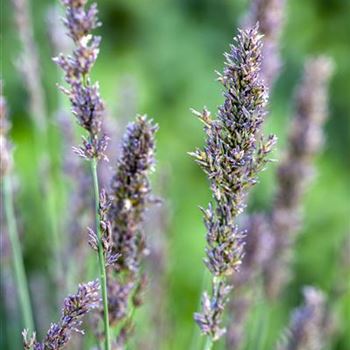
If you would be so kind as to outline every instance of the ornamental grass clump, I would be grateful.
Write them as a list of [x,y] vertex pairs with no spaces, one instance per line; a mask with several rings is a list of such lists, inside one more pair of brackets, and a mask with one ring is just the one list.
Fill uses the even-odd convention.
[[266,112],[267,94],[266,87],[260,79],[262,41],[257,25],[251,29],[240,30],[238,35],[234,40],[236,45],[231,45],[231,51],[225,54],[226,64],[223,74],[219,74],[219,80],[224,87],[225,102],[219,109],[217,119],[212,119],[208,110],[201,112],[194,112],[204,124],[204,128],[207,136],[204,149],[198,149],[191,154],[207,175],[210,183],[214,204],[210,203],[207,209],[202,209],[207,233],[206,237],[207,243],[205,263],[212,276],[211,294],[204,292],[202,299],[202,310],[194,315],[195,319],[203,334],[207,335],[207,349],[211,348],[212,342],[218,340],[225,333],[225,328],[221,326],[221,321],[228,294],[231,289],[228,279],[240,268],[244,251],[244,239],[245,232],[238,226],[237,218],[243,211],[246,205],[245,201],[248,190],[257,183],[259,172],[263,170],[269,160],[268,156],[277,140],[273,134],[266,139],[262,136],[262,126]]
[[[155,141],[158,125],[144,115],[139,115],[127,127],[121,143],[112,126],[104,124],[105,110],[98,83],[91,80],[91,71],[99,54],[100,38],[91,33],[100,26],[96,4],[88,5],[88,0],[61,0],[65,10],[64,24],[73,45],[71,54],[60,53],[54,60],[65,76],[59,89],[68,96],[74,117],[83,131],[82,144],[73,148],[78,157],[72,159],[68,149],[75,145],[74,125],[68,121],[69,111],[59,120],[62,138],[61,153],[56,155],[73,184],[74,191],[62,214],[58,209],[56,215],[60,220],[60,233],[70,235],[64,248],[52,243],[53,251],[62,252],[68,272],[62,275],[74,285],[76,275],[93,274],[99,268],[97,280],[79,285],[77,292],[65,299],[60,320],[51,325],[42,340],[37,340],[30,308],[30,302],[17,230],[9,175],[11,171],[11,150],[7,137],[8,128],[4,98],[0,97],[0,145],[2,149],[0,168],[8,233],[13,249],[14,269],[24,326],[23,345],[26,350],[92,349],[117,350],[136,348],[145,349],[171,347],[177,325],[172,316],[182,310],[172,310],[179,302],[175,299],[170,302],[171,310],[165,310],[165,296],[172,287],[173,274],[165,275],[171,254],[159,233],[164,230],[164,212],[153,226],[154,234],[147,237],[146,223],[151,216],[147,208],[160,201],[152,193],[150,178],[155,166]],[[246,30],[239,30],[225,58],[225,68],[218,78],[223,87],[224,101],[214,118],[206,108],[201,112],[192,110],[204,125],[205,145],[190,154],[208,177],[212,198],[207,208],[201,208],[206,230],[206,248],[204,261],[211,283],[204,286],[201,297],[201,309],[193,315],[205,340],[205,350],[211,350],[226,331],[226,344],[217,344],[222,349],[267,348],[276,327],[265,315],[275,311],[262,291],[265,286],[268,296],[277,297],[288,281],[296,236],[301,222],[300,209],[303,195],[313,169],[313,161],[322,144],[322,128],[326,115],[326,88],[331,69],[328,59],[320,58],[309,61],[296,99],[297,111],[292,121],[286,154],[277,170],[277,194],[270,211],[243,216],[250,192],[269,161],[277,137],[263,135],[268,97],[267,87],[273,85],[281,66],[278,43],[283,23],[285,0],[253,0]],[[312,287],[304,289],[304,304],[293,313],[284,341],[273,348],[280,350],[320,350],[327,335],[330,310],[326,309],[325,294]],[[25,0],[13,0],[17,7],[18,24],[28,62],[34,59],[33,68],[24,63],[24,73],[35,75],[36,82],[27,84],[39,113],[33,119],[40,131],[39,136],[48,137],[44,110],[45,104],[34,100],[35,90],[39,81],[38,58],[34,50],[30,52],[30,43],[33,39]],[[83,228],[86,232],[83,243],[94,251],[98,266],[92,265],[75,239]],[[56,27],[50,32],[55,52],[69,51],[61,40],[60,28]],[[144,314],[140,310],[149,276],[153,274],[150,294],[154,300]],[[85,316],[89,315],[91,337],[74,339],[74,333],[83,333]],[[33,293],[42,309],[45,302],[43,294],[36,288]],[[117,163],[107,171],[103,167],[108,161],[107,153]],[[46,315],[35,314],[38,330]],[[46,185],[46,193],[55,195],[59,190]],[[148,253],[152,261],[149,275],[145,261]],[[152,257],[147,242],[152,240],[155,248]],[[114,137],[113,143],[109,144],[105,131]],[[131,338],[135,329],[140,330],[135,339]],[[184,302],[193,302],[190,295]],[[47,152],[44,141],[40,146]],[[231,291],[233,300],[228,304]],[[176,298],[181,294],[169,293]],[[186,297],[188,290],[181,289]],[[261,45],[265,36],[266,46]]]

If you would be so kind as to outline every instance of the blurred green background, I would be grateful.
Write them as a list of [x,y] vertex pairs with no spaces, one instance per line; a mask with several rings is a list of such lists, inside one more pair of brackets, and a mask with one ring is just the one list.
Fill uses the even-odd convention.
[[[190,114],[189,107],[201,109],[205,104],[213,113],[222,101],[220,86],[215,80],[215,71],[223,68],[223,56],[248,6],[248,1],[228,0],[105,0],[98,2],[102,26],[97,32],[103,37],[100,55],[93,73],[93,78],[99,80],[102,94],[111,115],[124,123],[131,111],[149,114],[160,126],[157,141],[157,172],[154,177],[155,187],[165,172],[166,183],[162,185],[170,213],[169,232],[165,233],[168,241],[168,250],[166,254],[168,298],[167,316],[171,323],[170,332],[163,348],[188,349],[193,329],[192,315],[197,307],[202,282],[205,233],[198,205],[205,206],[210,198],[206,177],[186,153],[203,144],[202,125]],[[326,127],[326,143],[324,152],[317,160],[318,175],[308,191],[305,202],[305,224],[296,248],[295,277],[280,301],[271,310],[269,336],[264,348],[272,349],[279,332],[286,324],[290,310],[301,302],[300,288],[305,284],[320,287],[332,296],[332,305],[340,314],[339,332],[330,348],[340,350],[350,350],[350,292],[333,295],[340,280],[346,283],[350,273],[338,266],[345,236],[350,234],[349,218],[350,212],[350,38],[350,0],[294,0],[288,2],[286,24],[281,43],[283,58],[283,70],[271,94],[270,104],[271,114],[268,120],[267,132],[274,132],[279,137],[277,159],[283,150],[288,123],[292,113],[292,98],[295,87],[300,78],[304,59],[309,55],[324,53],[334,58],[337,69],[330,88],[330,117]],[[23,237],[24,258],[29,278],[48,275],[47,265],[50,258],[47,225],[40,204],[41,198],[34,192],[38,182],[33,164],[33,131],[28,113],[27,96],[23,81],[14,64],[20,51],[10,0],[2,4],[1,22],[2,73],[13,125],[12,136],[15,147],[15,156],[18,185],[17,206]],[[60,154],[55,151],[60,137],[55,125],[54,114],[58,104],[58,95],[55,83],[60,79],[52,60],[45,19],[48,9],[56,2],[47,0],[30,1],[34,17],[35,35],[40,51],[41,72],[51,119],[54,138],[51,142],[51,152],[58,168]],[[251,198],[250,210],[268,210],[274,192],[274,163],[263,175]],[[2,313],[1,349],[10,349],[10,344],[19,343],[20,324],[17,317]],[[5,302],[2,297],[2,312]]]

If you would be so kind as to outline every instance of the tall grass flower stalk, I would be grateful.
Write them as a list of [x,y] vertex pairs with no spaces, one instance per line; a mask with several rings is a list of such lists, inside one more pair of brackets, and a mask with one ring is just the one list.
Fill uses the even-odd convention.
[[3,95],[3,88],[1,80],[0,82],[0,142],[1,156],[0,160],[1,180],[3,192],[3,200],[7,225],[7,230],[12,250],[12,255],[14,274],[17,286],[16,290],[18,294],[20,307],[22,316],[23,326],[31,330],[34,330],[34,324],[29,291],[24,265],[17,225],[14,207],[13,190],[11,175],[12,167],[12,161],[11,146],[8,137],[9,123],[7,119],[7,110],[6,101]]
[[327,309],[326,304],[326,297],[322,291],[316,288],[309,286],[303,288],[304,304],[295,309],[291,316],[289,326],[285,333],[285,339],[281,341],[281,343],[277,345],[277,350],[319,350],[325,348],[326,339],[328,331]]
[[323,56],[310,58],[305,62],[303,77],[297,89],[295,99],[295,115],[289,128],[288,145],[284,156],[277,170],[277,192],[269,219],[269,223],[273,241],[271,254],[265,265],[264,276],[267,294],[273,298],[278,296],[290,279],[291,275],[290,266],[293,260],[293,249],[303,220],[302,209],[303,198],[314,176],[315,170],[314,161],[321,150],[324,142],[323,128],[328,116],[328,86],[333,70],[333,64],[330,58]]
[[[245,255],[240,273],[233,276],[232,282],[235,287],[235,298],[229,302],[230,318],[228,330],[226,336],[226,343],[229,348],[238,348],[242,347],[245,340],[246,326],[250,311],[254,304],[254,300],[256,292],[260,287],[257,282],[260,278],[263,265],[270,252],[269,243],[269,229],[265,215],[255,214],[251,214],[245,219],[243,225],[248,233],[245,239]],[[261,75],[265,83],[270,90],[273,90],[274,84],[277,79],[282,66],[281,51],[281,43],[280,41],[284,26],[286,14],[286,0],[252,0],[247,13],[243,19],[243,25],[249,27],[258,22],[260,32],[264,37],[264,44],[262,50],[262,62]]]
[[[313,175],[315,158],[320,150],[323,142],[322,127],[327,118],[327,86],[331,75],[332,67],[330,59],[323,56],[306,60],[304,68],[304,74],[296,93],[295,104],[296,112],[290,122],[289,140],[285,155],[277,169],[277,192],[271,212],[255,214],[249,216],[245,225],[249,233],[245,239],[246,251],[241,272],[235,275],[233,280],[238,296],[231,304],[232,318],[227,336],[227,343],[230,348],[236,348],[244,341],[245,327],[252,304],[253,291],[257,285],[256,281],[262,276],[266,294],[272,298],[276,298],[281,292],[291,277],[290,265],[292,261],[294,244],[302,223],[302,204],[305,192]],[[236,327],[237,315],[240,326]]]
[[210,203],[207,209],[202,209],[205,225],[207,229],[207,243],[205,263],[212,276],[211,293],[204,292],[202,298],[202,310],[194,315],[195,320],[201,330],[207,337],[206,350],[211,349],[214,342],[221,338],[227,329],[221,326],[222,318],[231,288],[229,277],[239,270],[244,252],[244,240],[245,232],[237,225],[237,219],[246,207],[245,200],[248,190],[258,182],[258,173],[263,170],[268,161],[268,157],[277,139],[272,135],[265,139],[262,135],[262,126],[266,112],[267,90],[260,78],[262,41],[257,26],[244,30],[240,30],[229,52],[224,55],[226,59],[224,73],[220,74],[218,79],[224,87],[225,102],[219,109],[217,119],[212,119],[207,108],[202,112],[193,111],[203,123],[207,137],[204,149],[198,149],[191,154],[207,175],[209,180],[213,198],[215,204]]
[[60,55],[53,60],[64,70],[65,80],[69,88],[60,87],[62,91],[69,97],[72,107],[72,111],[78,123],[86,132],[88,136],[83,136],[82,146],[75,148],[75,152],[81,157],[90,161],[94,187],[96,233],[89,229],[90,243],[98,252],[98,259],[103,307],[104,331],[105,337],[104,346],[105,350],[111,350],[106,273],[106,266],[109,260],[107,248],[108,242],[108,226],[101,216],[104,210],[102,201],[103,193],[100,193],[97,172],[98,164],[101,159],[107,160],[105,153],[108,138],[102,134],[102,119],[104,112],[104,105],[100,96],[98,83],[92,83],[89,76],[90,71],[96,60],[99,52],[100,37],[91,35],[91,31],[100,26],[97,16],[97,5],[94,3],[86,9],[87,0],[61,0],[66,10],[66,15],[64,23],[68,31],[68,35],[73,41],[75,46],[72,55]]
[[137,116],[135,121],[128,124],[123,140],[121,152],[111,184],[110,196],[111,204],[108,214],[111,223],[112,243],[112,253],[122,255],[110,271],[108,278],[110,320],[112,325],[118,326],[117,346],[122,348],[126,346],[128,338],[134,327],[133,316],[137,308],[143,304],[142,295],[145,288],[146,278],[141,265],[147,252],[144,225],[146,209],[156,200],[152,195],[149,177],[154,168],[155,162],[154,156],[155,150],[155,136],[158,126],[145,116]]

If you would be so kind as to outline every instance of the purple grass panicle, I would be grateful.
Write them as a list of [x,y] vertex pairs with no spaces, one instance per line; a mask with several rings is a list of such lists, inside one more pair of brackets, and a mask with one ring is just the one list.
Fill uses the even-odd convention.
[[195,313],[194,318],[196,322],[199,326],[202,333],[210,336],[214,341],[218,340],[221,336],[225,334],[226,328],[222,327],[222,315],[225,309],[225,306],[228,300],[228,295],[233,287],[225,284],[225,282],[215,278],[212,284],[212,291],[210,295],[204,290],[201,301],[201,312]]
[[324,348],[327,324],[326,319],[326,302],[325,295],[318,289],[311,287],[305,287],[303,291],[304,299],[304,304],[296,309],[293,313],[291,317],[289,328],[286,333],[287,339],[280,344],[277,348],[279,350],[320,350]]
[[[103,250],[105,257],[105,262],[107,267],[116,264],[121,255],[121,254],[116,251],[113,252],[112,232],[111,223],[108,218],[108,213],[111,206],[111,202],[105,190],[103,189],[100,194],[99,203],[100,230]],[[89,239],[88,242],[91,248],[97,252],[98,250],[98,243],[99,239],[95,232],[89,227],[88,228]]]
[[280,50],[280,38],[284,27],[286,2],[285,0],[252,0],[248,14],[248,16],[244,19],[247,26],[253,26],[257,21],[259,24],[259,30],[264,36],[264,45],[262,51],[262,63],[261,74],[267,86],[271,88],[279,74],[282,64]]
[[300,208],[304,191],[313,167],[312,162],[321,144],[321,129],[326,113],[326,87],[330,72],[330,62],[324,58],[308,61],[305,68],[305,75],[304,80],[299,89],[296,102],[298,111],[291,123],[289,145],[286,157],[278,169],[278,194],[271,214],[250,215],[246,224],[246,228],[249,233],[245,239],[245,254],[242,270],[234,276],[233,281],[236,297],[229,306],[234,320],[231,321],[227,337],[228,348],[238,348],[244,339],[246,322],[253,304],[252,300],[253,296],[249,291],[256,289],[258,277],[263,272],[267,293],[271,297],[276,297],[290,277],[289,267],[294,237],[301,223]]
[[94,36],[89,33],[101,25],[97,18],[97,8],[96,4],[92,4],[87,10],[85,8],[87,1],[67,0],[61,0],[66,7],[66,17],[63,22],[68,30],[68,34],[74,42],[75,46],[72,55],[66,55],[61,54],[53,60],[62,68],[65,73],[65,80],[69,87],[68,89],[63,87],[60,88],[69,97],[72,107],[72,111],[79,125],[87,131],[89,137],[83,137],[83,146],[75,149],[78,155],[88,159],[106,159],[105,152],[107,145],[108,137],[101,133],[102,123],[102,119],[105,109],[100,95],[98,82],[92,84],[89,75],[90,71],[96,60],[99,52],[100,37]]
[[278,188],[270,219],[271,231],[273,235],[273,249],[270,258],[267,262],[264,274],[267,294],[272,297],[277,296],[289,280],[291,276],[290,267],[294,243],[299,232],[302,219],[302,200],[314,174],[314,161],[322,147],[324,139],[322,129],[327,117],[328,84],[332,73],[332,62],[327,57],[320,57],[307,60],[305,64],[304,75],[296,94],[296,111],[290,129],[287,151],[277,171]]
[[271,151],[276,141],[275,135],[264,139],[261,135],[262,126],[266,112],[267,94],[266,88],[260,78],[262,41],[257,26],[246,30],[240,30],[229,53],[225,54],[226,64],[223,74],[219,74],[219,80],[224,87],[225,102],[219,109],[217,119],[212,119],[209,112],[205,108],[202,113],[194,112],[204,124],[207,137],[204,149],[198,149],[191,154],[207,175],[215,204],[209,204],[208,209],[202,209],[207,230],[207,243],[205,263],[213,276],[212,287],[212,295],[204,294],[202,302],[203,308],[201,312],[195,314],[195,319],[204,334],[214,341],[220,338],[225,330],[219,326],[228,291],[227,278],[240,268],[244,251],[243,237],[246,233],[237,226],[237,218],[243,211],[245,207],[245,200],[248,190],[258,182],[258,173],[263,170],[268,160],[268,155]]
[[154,200],[151,194],[149,175],[154,169],[155,136],[158,126],[144,116],[138,116],[135,121],[129,124],[123,139],[121,154],[112,180],[110,194],[111,205],[108,215],[111,224],[112,232],[113,252],[121,255],[117,262],[108,272],[109,311],[111,324],[122,324],[117,341],[119,344],[126,339],[126,330],[132,328],[132,320],[130,316],[130,310],[136,308],[142,304],[142,293],[146,284],[145,276],[140,270],[140,264],[146,253],[146,240],[144,234],[144,215],[147,208]]
[[52,323],[46,335],[45,339],[41,342],[37,342],[35,333],[31,336],[29,336],[28,331],[24,330],[23,332],[24,350],[40,350],[53,349],[57,350],[64,349],[70,340],[73,332],[84,334],[84,331],[79,327],[81,326],[83,317],[92,310],[98,308],[101,302],[100,297],[99,284],[97,281],[94,281],[79,285],[77,293],[69,296],[64,301],[64,305],[62,311],[62,315],[59,323]]
[[154,199],[151,195],[151,189],[149,179],[149,175],[154,169],[155,160],[154,159],[155,143],[154,136],[158,127],[144,116],[138,116],[135,122],[129,124],[123,140],[121,157],[118,161],[115,174],[113,177],[111,185],[111,207],[109,212],[109,216],[112,223],[112,230],[114,250],[122,255],[118,262],[117,267],[120,271],[137,272],[139,268],[140,261],[145,252],[145,240],[142,225],[146,208]]

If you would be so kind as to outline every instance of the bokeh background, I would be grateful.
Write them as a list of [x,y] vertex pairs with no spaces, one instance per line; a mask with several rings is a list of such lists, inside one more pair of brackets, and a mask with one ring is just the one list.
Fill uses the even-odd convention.
[[[169,221],[164,235],[167,241],[166,262],[166,282],[168,298],[166,313],[172,325],[162,349],[188,349],[194,329],[192,315],[197,307],[202,283],[205,231],[198,206],[206,204],[210,198],[206,177],[186,153],[203,144],[202,125],[190,114],[189,107],[199,109],[206,105],[213,113],[222,101],[220,86],[215,80],[215,71],[223,68],[223,56],[248,6],[248,0],[105,0],[98,2],[102,26],[97,32],[103,37],[100,55],[93,72],[93,78],[99,80],[102,94],[112,118],[122,127],[136,113],[147,113],[161,126],[157,138],[157,171],[153,178],[155,187],[166,200]],[[273,157],[278,159],[284,147],[288,123],[293,111],[293,92],[302,72],[303,62],[308,55],[323,53],[332,56],[337,66],[330,90],[330,118],[326,125],[326,142],[324,152],[317,160],[318,175],[308,190],[305,202],[305,224],[296,248],[295,276],[280,300],[275,302],[270,310],[269,323],[265,343],[253,349],[272,349],[279,333],[287,323],[290,310],[301,302],[301,288],[305,285],[315,285],[330,295],[340,318],[337,322],[340,331],[334,340],[331,349],[350,350],[350,291],[337,293],[340,282],[349,285],[349,274],[340,263],[345,237],[349,235],[350,195],[350,0],[294,0],[288,1],[286,25],[281,42],[283,69],[271,95],[267,132],[274,132],[279,137],[278,150]],[[33,129],[28,113],[28,99],[22,78],[14,65],[20,49],[10,1],[4,1],[1,12],[1,68],[13,126],[11,134],[15,147],[16,185],[16,203],[21,231],[26,269],[32,285],[49,278],[50,242],[47,230],[47,220],[42,212],[41,197],[36,189],[41,184],[33,165]],[[47,10],[57,2],[46,0],[30,1],[34,16],[35,36],[40,52],[41,73],[47,99],[51,129],[50,150],[56,169],[60,168],[59,135],[54,117],[59,101],[56,83],[61,78],[51,60],[52,53],[48,37]],[[14,294],[10,299],[4,291],[7,275],[2,273],[1,322],[0,349],[20,349],[20,323]],[[249,211],[269,209],[274,192],[275,163],[263,174],[250,199]],[[33,298],[43,300],[35,309],[36,317],[48,320],[56,318],[45,309],[49,299],[32,287]],[[138,319],[142,335],[147,337],[150,331],[144,323],[141,311]],[[10,263],[5,253],[1,269],[6,269]],[[45,331],[45,327],[38,330],[39,335]],[[13,313],[5,313],[9,306]]]

